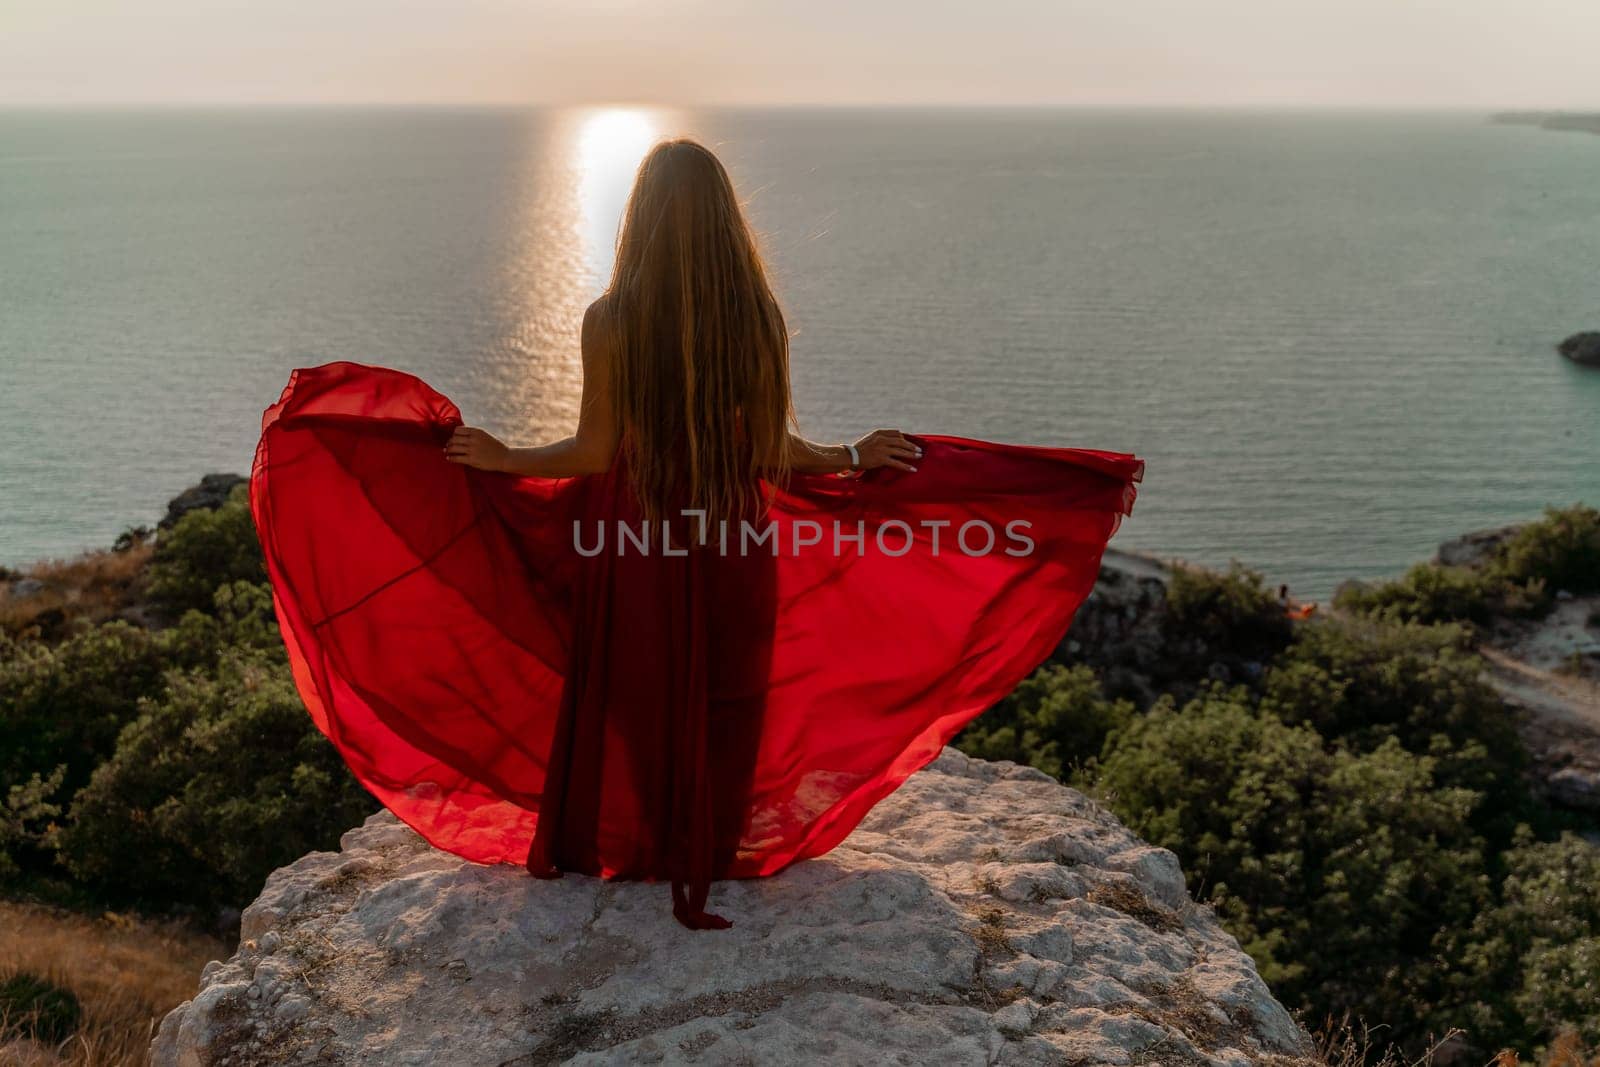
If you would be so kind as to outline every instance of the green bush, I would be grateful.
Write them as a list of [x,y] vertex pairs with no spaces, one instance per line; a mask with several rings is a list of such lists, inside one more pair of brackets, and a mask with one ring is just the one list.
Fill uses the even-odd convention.
[[20,971],[0,981],[0,1033],[27,1037],[51,1045],[66,1041],[76,1032],[82,1020],[82,1010],[76,994],[41,977]]
[[1028,764],[1059,778],[1098,757],[1108,735],[1129,720],[1136,712],[1131,702],[1106,700],[1094,672],[1089,667],[1047,664],[1022,683],[1005,700],[979,718],[958,736],[954,744],[967,754],[986,759],[1003,759]]
[[[305,712],[288,670],[243,486],[220,509],[191,511],[162,535],[150,563],[146,591],[174,624],[154,631],[123,621],[77,625],[58,643],[0,637],[0,879],[27,879],[30,886],[80,902],[112,902],[157,910],[243,903],[256,893],[267,872],[309,850],[328,847],[375,806]],[[63,868],[75,881],[59,883]]]
[[1358,752],[1373,752],[1393,739],[1414,754],[1433,757],[1440,784],[1467,787],[1487,797],[1477,828],[1503,846],[1515,821],[1528,818],[1529,798],[1521,777],[1527,759],[1512,714],[1483,675],[1482,661],[1469,649],[1466,631],[1453,625],[1392,624],[1359,618],[1326,620],[1299,627],[1293,642],[1268,670],[1263,681],[1263,710],[1290,725],[1308,725],[1327,741],[1339,742]]
[[1399,580],[1371,585],[1349,584],[1340,589],[1333,600],[1339,610],[1394,619],[1426,623],[1464,621],[1486,624],[1500,611],[1507,595],[1503,578],[1477,568],[1423,563],[1412,567]]
[[55,646],[32,640],[17,641],[0,634],[0,784],[24,783],[34,772],[49,774],[58,766],[65,767],[62,786],[70,793],[87,782],[92,769],[111,754],[120,731],[136,714],[137,700],[160,691],[163,673],[178,657],[169,638],[123,621],[113,621],[81,632]]
[[1471,1026],[1477,1043],[1484,1047],[1516,1046],[1530,1047],[1568,1029],[1576,1032],[1584,1044],[1600,1045],[1600,938],[1600,849],[1573,834],[1564,834],[1557,841],[1538,842],[1525,832],[1504,858],[1507,871],[1496,905],[1484,911],[1458,939],[1459,986],[1468,1006],[1462,1025]]
[[33,772],[26,781],[11,785],[0,801],[0,880],[16,878],[22,871],[24,862],[33,855],[46,854],[52,845],[56,819],[63,813],[60,805],[51,801],[60,793],[66,765],[57,765],[47,776]]
[[1498,617],[1539,615],[1549,610],[1558,589],[1581,594],[1600,590],[1600,512],[1579,503],[1564,509],[1548,508],[1543,518],[1527,525],[1492,551],[1483,563],[1467,566],[1450,566],[1434,563],[1417,564],[1398,580],[1370,585],[1354,584],[1341,589],[1335,600],[1336,607],[1346,611],[1420,622],[1465,621],[1483,625]]
[[140,715],[124,730],[111,757],[76,796],[59,839],[62,859],[76,877],[118,900],[141,906],[242,904],[255,895],[269,872],[308,851],[335,847],[339,836],[376,807],[308,717],[292,682],[282,651],[229,647],[212,670],[173,673],[162,696],[140,700]]
[[211,666],[225,647],[281,648],[268,585],[238,581],[212,590],[208,614],[188,612],[175,627],[153,631],[119,620],[81,629],[58,644],[0,636],[0,787],[26,782],[33,774],[49,775],[62,766],[59,794],[67,798],[87,783],[92,770],[111,756],[121,730],[136,717],[139,700],[162,693],[167,671]]
[[1315,731],[1258,711],[1245,691],[1213,688],[1181,709],[1166,700],[1116,734],[1109,743],[1100,781],[1121,817],[1149,841],[1179,855],[1196,895],[1210,900],[1280,998],[1320,1018],[1347,1012],[1394,1026],[1396,1039],[1412,1044],[1448,1024],[1455,1005],[1445,997],[1445,969],[1435,961],[1441,932],[1468,924],[1490,898],[1483,842],[1469,824],[1482,798],[1471,790],[1438,786],[1435,759],[1407,752],[1392,738],[1370,753],[1328,747]]
[[[52,893],[145,904],[162,911],[175,902],[206,903],[249,896],[270,868],[303,852],[309,839],[329,843],[329,819],[344,820],[355,800],[363,810],[371,805],[326,741],[317,733],[292,687],[244,489],[239,487],[222,509],[191,511],[163,535],[149,567],[148,593],[176,623],[155,631],[120,620],[92,626],[81,622],[57,643],[0,636],[0,879],[23,879]],[[231,736],[237,756],[208,755],[204,739]],[[245,782],[242,769],[252,760],[279,769],[256,783]],[[210,818],[239,829],[230,839],[207,833],[203,823]],[[63,861],[79,882],[67,887],[53,882]],[[306,800],[284,801],[285,793],[302,793]],[[326,803],[325,817],[305,810]],[[238,786],[232,802],[221,793]]]
[[1168,627],[1212,647],[1265,658],[1282,648],[1290,638],[1292,627],[1276,597],[1266,588],[1261,575],[1233,560],[1225,573],[1181,565],[1173,567],[1167,591]]
[[266,583],[264,560],[249,507],[247,483],[233,488],[226,503],[219,508],[191,510],[159,536],[149,569],[148,594],[152,602],[174,619],[189,609],[212,611],[214,589],[236,581]]
[[1513,582],[1542,581],[1548,590],[1566,590],[1576,594],[1600,592],[1600,510],[1579,504],[1564,509],[1548,508],[1543,518],[1524,527],[1497,549],[1492,566],[1495,570]]

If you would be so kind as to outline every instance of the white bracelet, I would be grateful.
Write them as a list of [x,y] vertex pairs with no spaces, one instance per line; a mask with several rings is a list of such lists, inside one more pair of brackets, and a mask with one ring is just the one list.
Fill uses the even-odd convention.
[[860,457],[857,449],[854,444],[846,443],[844,446],[848,451],[850,458],[850,464],[849,469],[854,470],[860,466]]

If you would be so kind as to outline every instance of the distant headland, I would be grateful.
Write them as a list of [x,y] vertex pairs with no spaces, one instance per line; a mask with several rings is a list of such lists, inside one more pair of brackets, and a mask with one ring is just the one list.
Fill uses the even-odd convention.
[[1503,124],[1531,125],[1551,130],[1600,133],[1600,113],[1551,111],[1508,111],[1494,114],[1489,118],[1491,122]]

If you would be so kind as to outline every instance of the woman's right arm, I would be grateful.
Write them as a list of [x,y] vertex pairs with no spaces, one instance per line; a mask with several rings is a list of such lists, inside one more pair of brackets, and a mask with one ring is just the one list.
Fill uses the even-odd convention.
[[[860,462],[858,470],[864,471],[883,466],[914,472],[917,468],[911,463],[922,456],[921,448],[898,431],[885,429],[873,431],[854,443]],[[791,432],[788,443],[791,469],[804,473],[836,474],[851,470],[850,449],[844,445],[826,445],[813,442]]]
[[465,465],[524,476],[562,478],[607,472],[612,464],[620,436],[611,403],[610,354],[594,306],[585,315],[581,335],[583,374],[578,427],[573,435],[545,445],[519,448],[508,447],[483,430],[464,426],[456,428],[445,450],[446,458]]

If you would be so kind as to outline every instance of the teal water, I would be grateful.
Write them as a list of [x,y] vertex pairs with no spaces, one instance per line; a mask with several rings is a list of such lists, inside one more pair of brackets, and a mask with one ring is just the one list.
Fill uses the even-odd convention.
[[0,113],[0,564],[106,545],[126,525],[154,521],[167,498],[208,470],[247,470],[261,415],[293,367],[340,358],[416,372],[460,403],[467,419],[524,444],[566,432],[575,411],[577,326],[606,269],[615,224],[634,164],[656,136],[684,131],[712,142],[727,161],[763,234],[793,329],[797,400],[806,432],[830,440],[879,426],[1139,452],[1149,463],[1141,500],[1117,544],[1216,565],[1236,557],[1314,597],[1346,577],[1395,573],[1451,535],[1581,499],[1600,505],[1600,375],[1560,360],[1551,346],[1569,331],[1600,328],[1600,137],[1490,124],[1479,115],[911,112],[244,112]]

